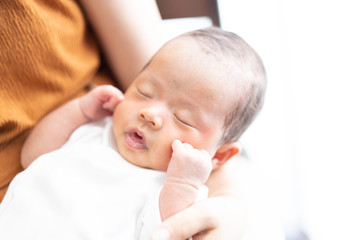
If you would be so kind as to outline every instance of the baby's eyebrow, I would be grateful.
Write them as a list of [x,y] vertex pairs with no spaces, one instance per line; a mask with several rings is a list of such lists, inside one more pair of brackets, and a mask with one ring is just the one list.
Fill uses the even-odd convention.
[[146,78],[146,84],[149,84],[153,86],[154,87],[161,88],[159,89],[163,89],[166,88],[162,85],[160,80],[149,71],[144,70],[146,71],[144,71],[145,77],[141,82],[143,82]]
[[190,102],[186,102],[182,103],[182,106],[187,109],[195,111],[201,111],[201,107],[195,104],[189,103]]

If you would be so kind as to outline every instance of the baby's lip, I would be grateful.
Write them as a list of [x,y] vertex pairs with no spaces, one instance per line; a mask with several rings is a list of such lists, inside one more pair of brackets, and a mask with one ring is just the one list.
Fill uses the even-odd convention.
[[143,133],[138,130],[134,129],[133,129],[125,133],[125,141],[128,146],[133,149],[138,150],[142,150],[147,148],[146,141]]

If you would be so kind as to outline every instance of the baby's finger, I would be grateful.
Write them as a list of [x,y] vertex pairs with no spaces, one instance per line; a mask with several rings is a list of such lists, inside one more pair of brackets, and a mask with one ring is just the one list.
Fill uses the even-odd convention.
[[210,158],[211,158],[209,153],[207,152],[209,151],[207,151],[203,149],[204,150],[201,150],[202,153],[205,157]]
[[123,96],[119,95],[115,95],[117,96],[112,96],[109,101],[107,101],[103,104],[103,108],[110,111],[114,111],[117,105],[123,100]]
[[172,146],[172,150],[175,152],[181,150],[182,146],[182,142],[181,141],[176,139],[176,140],[173,141]]
[[187,143],[183,143],[184,148],[187,150],[193,150],[194,149],[193,146]]
[[103,100],[105,101],[109,99],[109,97],[118,96],[119,98],[123,98],[123,93],[117,88],[113,86],[109,85],[102,85],[93,89],[92,91]]

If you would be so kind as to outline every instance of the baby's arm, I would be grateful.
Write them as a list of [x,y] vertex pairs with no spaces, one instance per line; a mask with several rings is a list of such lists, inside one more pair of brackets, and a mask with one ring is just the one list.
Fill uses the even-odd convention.
[[193,204],[196,200],[199,188],[205,183],[211,173],[212,167],[210,155],[204,150],[194,149],[190,144],[182,143],[178,140],[175,140],[172,145],[173,153],[167,171],[167,179],[161,191],[160,196],[159,204],[161,217],[163,221],[169,217],[183,210]]
[[101,86],[94,89],[82,97],[71,101],[54,110],[40,120],[34,128],[25,142],[21,152],[21,162],[23,167],[26,168],[38,157],[43,154],[50,152],[59,148],[66,142],[74,130],[83,124],[93,120],[104,118],[106,116],[111,115],[116,106],[123,98],[121,91],[111,86]]

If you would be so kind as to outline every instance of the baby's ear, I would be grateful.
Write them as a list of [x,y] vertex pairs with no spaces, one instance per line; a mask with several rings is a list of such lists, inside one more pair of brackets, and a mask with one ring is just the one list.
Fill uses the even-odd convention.
[[225,144],[219,147],[216,152],[213,158],[212,159],[213,170],[214,170],[218,168],[228,161],[229,159],[235,155],[240,152],[240,148],[238,143],[237,142],[233,142],[231,143]]

